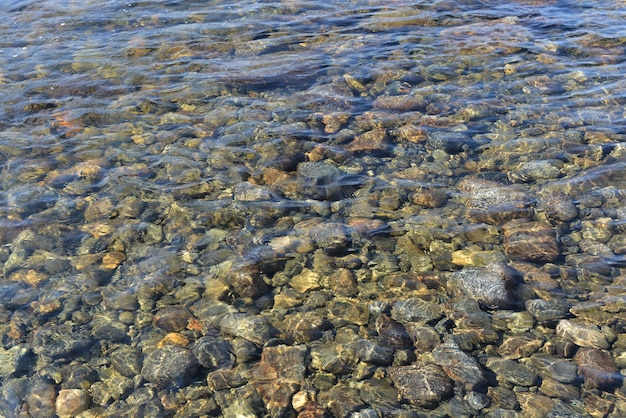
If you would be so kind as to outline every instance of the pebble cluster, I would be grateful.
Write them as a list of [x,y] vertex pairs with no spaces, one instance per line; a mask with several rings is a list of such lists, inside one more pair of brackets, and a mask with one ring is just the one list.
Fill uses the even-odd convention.
[[[40,88],[47,78],[44,69],[35,72],[31,102],[8,108],[2,123],[0,213],[0,415],[43,417],[372,417],[475,416],[498,417],[616,417],[626,415],[626,148],[623,105],[626,83],[614,81],[608,94],[604,80],[624,74],[625,39],[583,34],[570,40],[571,48],[542,44],[532,16],[464,17],[455,4],[438,1],[436,6],[393,7],[371,14],[327,12],[328,30],[298,37],[299,47],[285,48],[285,36],[275,28],[240,40],[233,29],[222,43],[131,38],[121,52],[132,69],[93,56],[99,49],[79,48],[62,68],[72,81],[53,90]],[[57,143],[26,147],[19,141],[22,120],[48,119],[36,135],[56,137]],[[70,107],[66,97],[106,97],[103,108]],[[287,0],[278,16],[317,14]],[[194,12],[187,17],[210,35],[211,17]],[[359,35],[345,37],[340,27],[359,15]],[[437,28],[437,38],[406,33],[402,27]],[[584,49],[595,70],[571,69]],[[387,41],[394,42],[385,59],[375,58]],[[137,90],[123,95],[120,86],[130,83]],[[435,18],[443,9],[451,13],[446,21]],[[153,74],[138,75],[150,61]],[[230,60],[213,59],[228,52]],[[442,48],[437,57],[428,48]]]

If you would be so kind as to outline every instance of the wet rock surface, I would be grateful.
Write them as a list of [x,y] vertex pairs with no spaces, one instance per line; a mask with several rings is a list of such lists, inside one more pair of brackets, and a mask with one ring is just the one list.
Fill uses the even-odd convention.
[[558,258],[560,254],[560,250],[556,235],[556,231],[550,226],[535,222],[528,222],[517,220],[509,222],[503,226],[504,236],[504,249],[506,254],[509,259],[517,261],[546,262],[553,261]]
[[466,268],[454,273],[450,276],[449,283],[454,292],[461,294],[468,295],[479,303],[491,308],[512,308],[518,306],[520,302],[518,295],[518,276],[517,272],[506,265],[499,263],[493,263],[483,268]]
[[430,364],[418,365],[394,367],[389,369],[390,374],[395,386],[397,387],[403,399],[412,404],[427,407],[433,407],[443,400],[451,395],[453,386],[452,382],[438,366]]
[[585,386],[594,389],[598,389],[609,390],[620,385],[623,379],[614,361],[608,352],[592,348],[580,348],[574,357],[575,362],[579,368],[579,373],[584,379]]
[[197,362],[190,350],[174,345],[167,345],[155,350],[146,356],[142,367],[141,374],[148,381],[164,387],[180,386],[186,383],[195,375],[197,367]]
[[146,1],[127,7],[54,7],[50,1],[26,2],[0,9],[2,59],[0,128],[0,416],[293,417],[472,416],[502,417],[625,416],[626,318],[626,147],[624,143],[624,39],[613,35],[623,14],[620,3],[532,2],[533,12],[507,3],[492,3],[488,14],[478,2],[388,3],[356,2],[241,2],[236,5],[170,2],[165,11]]

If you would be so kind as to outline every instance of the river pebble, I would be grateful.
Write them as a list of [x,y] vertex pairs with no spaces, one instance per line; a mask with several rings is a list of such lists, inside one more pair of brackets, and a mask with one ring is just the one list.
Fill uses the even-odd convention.
[[399,391],[404,400],[412,404],[425,407],[433,407],[452,394],[453,384],[446,374],[437,366],[432,364],[416,364],[409,366],[402,366],[389,368],[389,372],[395,386]]
[[518,297],[516,297],[517,283],[517,277],[515,271],[506,265],[501,263],[492,263],[484,268],[467,268],[451,274],[448,284],[452,290],[461,294],[468,295],[480,303],[489,308],[508,308],[517,306],[520,302]]
[[200,365],[209,370],[214,370],[218,368],[230,368],[234,366],[235,362],[235,357],[232,352],[232,348],[229,342],[224,339],[205,336],[196,340],[191,348],[192,353]]
[[557,335],[559,335],[570,340],[579,346],[584,347],[602,349],[608,349],[610,344],[606,337],[597,326],[592,324],[575,322],[571,320],[561,319],[557,325],[556,329]]
[[[126,8],[98,7],[101,28],[84,22],[90,8],[53,9],[48,2],[27,2],[0,12],[20,42],[4,43],[6,71],[0,75],[5,101],[0,108],[0,342],[0,416],[61,416],[232,417],[619,416],[626,414],[623,369],[626,365],[626,275],[625,149],[623,138],[623,39],[610,35],[621,17],[616,5],[549,4],[523,0],[534,12],[494,2],[486,13],[477,2],[388,2],[384,8],[359,0],[347,7],[313,2],[256,2],[254,7],[216,3],[207,14],[205,5],[170,2],[159,12],[146,1]],[[63,31],[47,37],[62,19]]]
[[155,350],[146,356],[142,366],[141,374],[145,379],[160,386],[166,387],[177,386],[181,386],[193,378],[197,371],[197,362],[191,351],[177,345],[167,345]]
[[556,237],[556,233],[554,229],[548,225],[536,222],[530,222],[519,220],[514,220],[503,225],[504,237],[504,249],[506,254],[509,259],[517,261],[546,262],[553,261],[559,257],[560,253],[560,248]]
[[485,367],[493,371],[499,379],[510,383],[514,385],[528,387],[536,385],[539,380],[539,376],[533,372],[527,367],[513,360],[509,360],[495,357],[490,357],[486,362]]
[[459,183],[459,187],[467,196],[467,209],[466,216],[477,222],[483,222],[491,224],[501,224],[509,220],[517,218],[528,218],[532,216],[534,202],[528,195],[510,186],[486,180],[471,178],[466,178]]
[[612,357],[608,352],[594,348],[588,348],[584,347],[579,349],[573,359],[578,366],[580,375],[582,375],[586,387],[596,389],[610,390],[622,383],[623,379]]
[[74,417],[89,408],[90,397],[87,391],[80,389],[64,389],[59,391],[55,402],[56,410],[56,414],[61,418]]
[[433,358],[435,361],[452,380],[469,391],[483,389],[487,383],[482,367],[478,363],[476,359],[453,345],[448,344],[439,346],[432,351]]

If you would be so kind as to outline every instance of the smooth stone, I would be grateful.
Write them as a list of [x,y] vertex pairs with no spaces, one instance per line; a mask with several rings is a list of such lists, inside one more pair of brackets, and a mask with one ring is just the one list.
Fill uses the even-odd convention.
[[269,188],[265,186],[256,185],[252,183],[243,181],[237,184],[234,190],[233,195],[235,201],[249,202],[264,201],[269,201],[277,199],[278,195]]
[[506,338],[498,348],[498,352],[503,358],[512,360],[524,357],[528,357],[539,350],[544,345],[544,340],[529,332],[524,332],[524,333],[513,335]]
[[319,404],[329,410],[332,416],[341,417],[346,417],[351,415],[355,411],[362,410],[366,406],[360,396],[358,389],[349,387],[344,383],[336,385],[329,390],[320,392],[318,399]]
[[191,351],[177,345],[167,345],[153,351],[145,358],[141,374],[145,379],[160,386],[168,387],[173,386],[181,386],[194,376],[197,370],[197,362]]
[[602,349],[608,349],[610,344],[606,337],[596,325],[583,323],[578,323],[567,319],[563,319],[557,324],[556,331],[557,335],[570,340],[577,345],[584,347]]
[[240,387],[246,384],[248,381],[246,377],[242,375],[241,371],[237,369],[231,369],[221,368],[207,373],[207,385],[210,390],[214,392],[220,391],[226,389],[230,389]]
[[136,293],[130,290],[121,291],[117,290],[117,291],[106,289],[102,290],[103,301],[108,310],[121,310],[136,311],[138,307],[138,299]]
[[560,254],[560,250],[556,235],[556,231],[551,226],[538,222],[529,222],[525,220],[516,219],[508,222],[503,226],[504,236],[504,247],[506,255],[512,260],[517,261],[528,261],[538,263],[554,261]]
[[525,417],[532,418],[543,418],[549,415],[554,405],[553,400],[549,397],[534,393],[526,392],[516,392],[517,399],[521,409],[523,412]]
[[484,268],[465,268],[450,275],[448,286],[457,293],[468,296],[489,308],[499,308],[505,309],[518,306],[521,300],[516,296],[517,284],[517,272],[505,264],[496,262],[490,264]]
[[89,408],[90,398],[88,391],[81,389],[63,389],[59,391],[55,404],[57,415],[61,418],[75,417],[75,416]]
[[36,330],[33,334],[32,344],[35,354],[54,358],[61,357],[85,351],[92,345],[93,341],[91,337],[83,330],[66,323],[59,325],[46,325]]
[[573,384],[565,383],[549,378],[543,378],[541,384],[539,388],[539,392],[551,398],[556,399],[560,399],[569,402],[580,398],[580,390],[578,386]]
[[99,379],[98,372],[91,367],[85,364],[79,364],[74,367],[72,367],[68,377],[64,378],[64,387],[68,388],[89,389],[92,383]]
[[416,322],[427,322],[439,320],[443,315],[443,310],[440,304],[432,302],[430,302],[420,298],[410,298],[406,299],[400,300],[393,304],[391,313],[391,317],[395,320],[401,323]]
[[389,365],[392,363],[394,356],[394,349],[389,347],[378,345],[365,339],[359,338],[354,343],[354,351],[359,360],[363,361],[369,364],[379,365],[384,366]]
[[500,381],[505,381],[515,385],[527,387],[536,385],[539,380],[539,376],[533,372],[527,367],[514,360],[510,360],[494,357],[488,358],[485,366],[496,374],[496,378]]
[[313,313],[303,315],[295,314],[287,316],[281,325],[284,325],[283,335],[288,341],[298,343],[309,343],[323,337],[325,332],[332,329],[332,324],[328,320],[321,318]]
[[575,362],[579,368],[579,374],[583,377],[586,388],[597,389],[609,391],[622,384],[623,378],[612,357],[608,352],[599,349],[582,347],[584,348],[579,349],[574,357]]
[[6,350],[0,346],[0,379],[3,381],[15,373],[19,373],[23,369],[27,368],[29,359],[30,350],[25,345],[17,345]]
[[179,332],[186,329],[190,321],[195,318],[191,311],[186,306],[167,306],[157,311],[154,316],[153,321],[153,326],[160,328],[168,332]]
[[228,341],[224,339],[205,336],[194,342],[191,348],[192,352],[200,365],[207,369],[212,370],[220,368],[230,368],[234,366],[235,362],[235,357],[232,351],[232,347]]
[[126,345],[123,345],[111,353],[110,358],[112,368],[113,367],[122,375],[128,377],[134,377],[141,373],[143,361],[143,354],[139,348]]
[[571,197],[561,192],[551,192],[540,197],[539,206],[542,211],[544,211],[549,219],[559,222],[568,222],[577,217],[579,212]]
[[25,399],[30,417],[45,418],[54,418],[56,407],[55,402],[57,394],[55,389],[55,385],[39,381],[33,384],[32,385],[28,394]]
[[256,370],[258,380],[254,384],[266,407],[271,416],[284,416],[291,408],[292,397],[300,387],[303,381],[307,370],[308,360],[307,356],[308,350],[306,346],[302,345],[296,346],[279,345],[264,348]]
[[354,299],[342,298],[336,298],[328,304],[328,309],[330,313],[330,318],[336,321],[343,322],[343,321],[359,325],[366,325],[369,320],[369,311],[366,305]]
[[436,329],[430,326],[414,323],[408,323],[405,327],[414,344],[415,349],[420,353],[429,353],[441,343],[441,338]]
[[359,388],[359,393],[364,402],[369,406],[377,410],[393,411],[400,406],[398,399],[398,389],[379,379],[371,379],[362,383]]
[[442,344],[433,350],[432,355],[436,364],[440,366],[447,375],[458,384],[462,386],[467,390],[471,391],[478,390],[485,387],[487,383],[483,370],[474,357],[473,357],[456,347],[449,344]]
[[474,143],[469,136],[462,133],[439,131],[429,132],[426,143],[430,148],[442,150],[446,153],[452,155],[462,152],[464,145],[470,145]]
[[290,286],[300,293],[305,293],[312,290],[317,290],[321,288],[320,282],[321,278],[319,274],[309,269],[304,269],[301,273],[293,277],[289,282]]
[[264,281],[257,263],[251,262],[245,260],[240,262],[235,262],[226,277],[228,283],[232,289],[232,291],[241,297],[246,298],[256,298],[267,292],[268,288],[267,284]]
[[543,324],[548,323],[552,323],[565,318],[569,315],[569,309],[571,305],[567,301],[561,300],[554,300],[532,299],[525,302],[525,306],[528,312],[532,314],[538,322]]
[[333,256],[339,256],[347,254],[350,250],[352,248],[353,242],[350,229],[345,224],[337,223],[323,223],[313,227],[310,231],[310,236],[319,248],[323,249],[326,254]]
[[514,187],[491,181],[474,178],[466,178],[459,183],[459,189],[464,193],[467,204],[466,216],[473,221],[487,223],[496,225],[517,218],[528,218],[533,216],[533,199],[523,192]]
[[538,160],[536,161],[530,161],[521,163],[515,170],[516,177],[526,181],[530,181],[551,179],[555,179],[561,177],[561,170],[563,163],[558,160]]
[[90,324],[94,338],[101,340],[116,342],[121,342],[127,339],[128,335],[128,326],[118,320],[117,317],[108,312],[95,314]]
[[570,265],[577,268],[587,270],[592,273],[596,273],[603,276],[610,276],[612,273],[612,268],[605,258],[585,253],[579,253],[577,254],[568,254],[565,258],[566,265]]
[[517,410],[519,407],[515,394],[512,390],[507,388],[503,386],[489,386],[487,390],[487,394],[491,401],[492,405],[492,412],[497,409],[512,410]]
[[379,336],[379,341],[381,345],[398,349],[409,348],[413,346],[412,340],[405,327],[399,322],[385,314],[381,314],[376,320],[376,330]]
[[343,351],[339,347],[330,345],[332,346],[313,346],[310,351],[311,359],[311,367],[316,370],[331,373],[334,375],[340,375],[348,372],[351,370],[348,366],[349,361],[342,358],[341,354]]
[[256,316],[251,316],[244,313],[236,313],[224,316],[219,322],[219,326],[224,333],[243,338],[254,343],[259,346],[263,345],[271,338],[273,333],[269,322],[266,317]]
[[441,402],[451,396],[453,387],[453,383],[443,370],[439,366],[432,364],[415,364],[408,366],[389,367],[388,371],[391,378],[403,399],[413,405],[430,408],[434,407]]
[[574,362],[560,358],[561,357],[540,353],[532,355],[527,361],[530,366],[537,370],[542,378],[548,378],[553,379],[562,383],[574,383],[579,380],[578,373],[578,367]]
[[275,379],[286,381],[300,382],[304,380],[307,370],[307,366],[310,361],[308,348],[304,345],[288,346],[283,344],[275,346],[268,346],[263,349],[257,371],[259,380],[263,381]]

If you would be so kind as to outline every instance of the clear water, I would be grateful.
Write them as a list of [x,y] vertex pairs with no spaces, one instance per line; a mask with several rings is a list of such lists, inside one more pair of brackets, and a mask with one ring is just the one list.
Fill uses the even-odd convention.
[[[193,306],[199,298],[216,298],[243,312],[267,317],[277,328],[289,313],[306,311],[306,291],[296,305],[278,309],[272,300],[290,288],[280,244],[298,236],[312,219],[353,227],[350,254],[359,254],[358,266],[333,253],[329,262],[335,268],[344,262],[358,279],[358,290],[349,300],[367,307],[372,300],[390,304],[402,296],[385,294],[384,277],[394,274],[447,274],[465,265],[433,262],[442,244],[446,260],[456,251],[503,253],[501,237],[489,242],[470,242],[464,231],[477,222],[466,216],[467,194],[458,184],[466,177],[485,179],[530,195],[536,209],[531,216],[557,229],[561,254],[555,262],[534,264],[558,284],[560,297],[569,303],[598,299],[603,292],[623,298],[626,209],[626,4],[622,1],[388,1],[260,1],[256,2],[180,1],[0,1],[0,309],[3,352],[11,365],[0,374],[3,396],[0,412],[9,417],[34,408],[31,396],[41,382],[52,388],[48,413],[70,367],[87,363],[101,374],[90,383],[102,381],[108,353],[122,345],[139,346],[147,353],[157,345],[144,342],[156,331],[147,317],[167,305]],[[32,340],[36,331],[68,323],[94,337],[85,353],[46,358]],[[226,271],[262,258],[264,288],[250,297],[233,290]],[[127,339],[107,342],[93,336],[94,317],[103,312],[138,315],[127,320]],[[579,214],[562,223],[542,217],[542,197],[549,192],[566,193]],[[423,228],[431,235],[418,243],[426,264],[406,262],[396,248],[402,237]],[[581,318],[611,330],[616,339],[609,352],[614,360],[623,354],[624,313],[619,309],[613,320]],[[594,394],[619,416],[621,388],[610,388]],[[117,411],[132,391],[100,403],[90,401],[90,410]],[[314,253],[322,251],[314,242],[309,250],[292,250],[305,268],[315,269]],[[328,163],[331,181],[319,172],[304,176],[306,163]],[[442,191],[442,204],[425,203],[419,196],[423,190]],[[594,410],[584,391],[574,403],[582,415]],[[462,134],[462,144],[451,151],[438,138]],[[182,289],[201,288],[196,298],[181,301]],[[359,332],[375,335],[374,316]],[[183,331],[193,341],[209,331]],[[420,410],[404,402],[390,410]],[[135,303],[111,302],[128,293]],[[333,290],[322,286],[320,292],[332,302]],[[216,296],[216,282],[231,288]],[[161,414],[173,416],[176,410],[162,405]],[[14,357],[15,346],[33,353]],[[447,398],[436,411],[451,411]],[[554,323],[542,328],[552,340]],[[451,296],[444,291],[435,297],[447,302]],[[495,234],[502,235],[502,225],[494,222]],[[607,268],[588,267],[593,260]],[[385,268],[381,258],[395,259]],[[326,320],[324,308],[314,312]],[[204,381],[206,369],[193,384]],[[147,386],[139,380],[133,391]],[[346,325],[337,319],[335,330]]]

